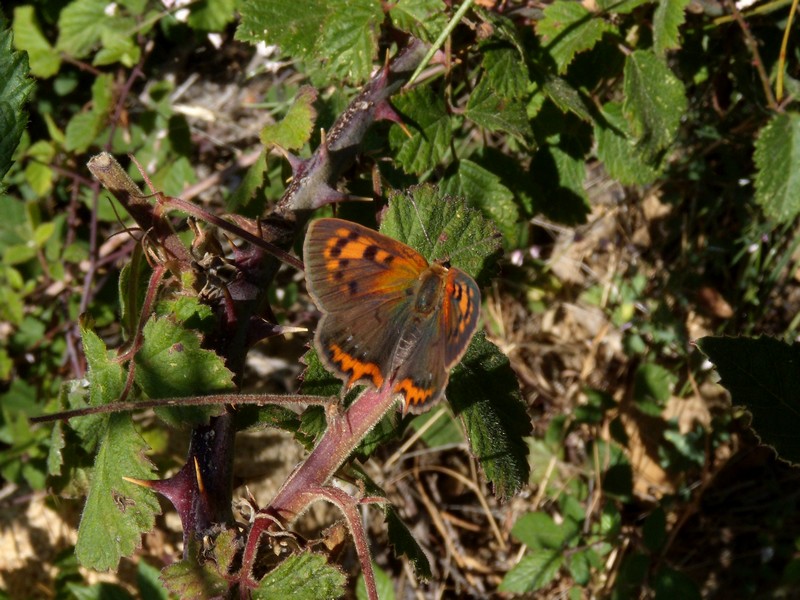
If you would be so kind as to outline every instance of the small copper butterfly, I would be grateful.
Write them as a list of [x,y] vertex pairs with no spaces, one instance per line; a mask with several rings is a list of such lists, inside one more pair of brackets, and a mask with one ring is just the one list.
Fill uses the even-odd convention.
[[477,327],[480,305],[480,291],[474,280],[464,272],[438,263],[431,264],[418,252],[405,244],[358,224],[334,218],[321,218],[310,223],[304,245],[307,287],[312,298],[323,314],[316,331],[315,345],[323,364],[343,380],[348,388],[357,383],[371,384],[377,388],[388,385],[405,399],[405,411],[420,412],[441,397],[447,384],[450,370],[463,356]]

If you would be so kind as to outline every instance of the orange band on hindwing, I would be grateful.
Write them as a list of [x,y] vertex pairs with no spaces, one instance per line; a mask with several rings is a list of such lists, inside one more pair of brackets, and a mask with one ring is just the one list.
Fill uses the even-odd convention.
[[421,388],[415,385],[411,378],[406,378],[395,384],[394,392],[402,394],[405,398],[406,408],[410,406],[420,406],[432,398],[435,388]]
[[351,386],[356,382],[362,379],[368,378],[376,388],[380,388],[383,383],[383,377],[377,364],[363,362],[349,354],[336,344],[332,342],[328,347],[330,360],[345,374],[348,376],[347,387]]

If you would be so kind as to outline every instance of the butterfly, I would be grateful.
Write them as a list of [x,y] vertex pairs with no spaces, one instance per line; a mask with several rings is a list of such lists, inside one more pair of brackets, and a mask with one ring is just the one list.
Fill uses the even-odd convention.
[[464,272],[437,262],[430,264],[419,252],[400,242],[361,225],[336,218],[321,218],[310,223],[304,245],[307,289],[323,315],[316,330],[315,346],[324,365],[342,379],[348,388],[357,383],[370,384],[379,389],[386,385],[404,398],[404,412],[422,412],[441,397],[447,384],[450,370],[463,356],[477,327],[480,307],[480,291],[474,280]]

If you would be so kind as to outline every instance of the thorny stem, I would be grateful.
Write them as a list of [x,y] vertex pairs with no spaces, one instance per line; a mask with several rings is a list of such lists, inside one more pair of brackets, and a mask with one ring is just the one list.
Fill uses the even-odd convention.
[[[269,506],[265,509],[266,513],[277,518],[287,528],[316,501],[322,498],[318,490],[327,483],[364,437],[396,403],[396,397],[390,384],[385,384],[380,390],[368,389],[357,398],[344,414],[335,414],[329,418],[329,424],[321,439],[308,457],[285,482]],[[243,572],[249,575],[255,560],[260,536],[274,523],[272,519],[262,518],[255,521],[249,535],[243,558]]]

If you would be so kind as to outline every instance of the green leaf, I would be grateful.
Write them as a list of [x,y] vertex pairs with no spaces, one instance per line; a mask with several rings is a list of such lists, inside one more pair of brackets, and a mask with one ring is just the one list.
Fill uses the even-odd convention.
[[532,512],[523,515],[517,520],[512,529],[512,534],[530,549],[558,549],[563,547],[565,540],[565,533],[563,527],[555,523],[549,514],[542,512]]
[[136,569],[136,577],[138,596],[140,598],[145,598],[149,600],[170,600],[169,594],[164,588],[160,580],[160,571],[143,560],[139,560]]
[[127,67],[131,68],[135,66],[139,60],[141,52],[134,38],[129,35],[124,35],[117,30],[109,27],[102,30],[101,35],[102,48],[97,53],[92,61],[95,66],[102,66],[112,64],[118,62]]
[[316,91],[309,87],[303,87],[298,92],[294,102],[283,119],[277,123],[266,125],[260,133],[260,139],[265,146],[275,145],[288,150],[295,150],[301,148],[310,138],[316,120],[317,114],[313,106],[317,96]]
[[[149,398],[183,397],[219,393],[235,389],[232,373],[225,367],[223,359],[213,352],[200,348],[200,339],[196,332],[185,329],[168,318],[150,318],[143,330],[144,342],[135,357],[136,368],[135,380]],[[174,423],[205,423],[210,415],[219,414],[219,406],[159,409],[158,415]]]
[[501,183],[501,179],[496,175],[471,161],[464,159],[458,163],[458,169],[455,174],[442,182],[441,191],[446,194],[453,196],[461,196],[465,198],[469,206],[480,209],[485,216],[491,219],[501,232],[509,247],[517,247],[519,212],[512,192]]
[[58,53],[43,35],[33,6],[26,5],[14,8],[13,22],[14,44],[17,49],[26,51],[29,57],[31,73],[41,78],[47,78],[52,76],[58,71],[61,61]]
[[[465,441],[464,434],[460,427],[450,415],[448,411],[445,410],[443,415],[439,416],[434,424],[427,428],[422,435],[422,439],[429,448],[435,448],[446,445],[462,443]],[[411,421],[410,426],[416,431],[420,431],[431,419],[440,414],[438,410],[432,410],[417,416]]]
[[534,592],[544,587],[556,577],[563,561],[563,554],[561,550],[535,550],[526,554],[518,564],[508,571],[498,589],[503,592],[522,594]]
[[420,252],[430,261],[437,259],[448,259],[450,264],[479,279],[481,273],[490,271],[500,246],[496,230],[478,211],[465,207],[463,202],[445,196],[435,187],[424,185],[410,188],[407,195],[397,192],[390,197],[388,209],[381,224],[380,231],[411,246]]
[[588,585],[591,579],[591,565],[590,558],[594,552],[590,549],[575,551],[567,557],[567,566],[572,577],[576,584],[583,587]]
[[534,191],[531,212],[543,212],[547,217],[564,224],[576,224],[585,222],[586,216],[589,212],[588,200],[583,185],[586,175],[586,166],[581,148],[573,148],[572,140],[564,139],[540,148],[534,157],[530,169],[533,178],[532,187]]
[[594,133],[597,144],[597,156],[604,164],[610,176],[624,185],[644,185],[654,182],[660,171],[643,161],[643,156],[637,149],[628,131],[629,127],[622,114],[622,107],[619,103],[611,102],[603,106],[602,113],[604,120],[596,120],[594,124]]
[[486,73],[486,78],[493,91],[501,97],[513,100],[520,100],[526,95],[529,83],[529,75],[525,59],[513,45],[501,43],[486,43],[480,47],[483,54],[482,65]]
[[670,397],[676,378],[670,371],[654,363],[643,363],[637,368],[634,378],[633,399],[639,409],[652,416],[658,416]]
[[615,28],[601,18],[590,13],[581,3],[570,0],[558,0],[544,9],[544,18],[538,21],[536,25],[537,32],[541,37],[542,44],[553,60],[557,68],[558,73],[564,73],[576,54],[591,49],[602,37],[605,32],[614,32]]
[[377,51],[377,42],[380,25],[384,18],[381,2],[377,0],[339,0],[330,3],[334,8],[324,25],[321,38],[318,43],[317,54],[328,61],[328,69],[341,77],[357,83],[366,80],[370,74],[374,57]]
[[598,0],[597,4],[600,9],[615,14],[625,14],[629,13],[638,7],[644,4],[650,3],[654,0]]
[[521,397],[518,380],[505,355],[493,344],[486,339],[484,332],[479,332],[474,338],[461,362],[453,371],[446,393],[454,412],[462,418],[472,451],[482,467],[487,478],[494,486],[496,495],[503,499],[510,497],[521,489],[528,481],[530,470],[528,459],[528,446],[524,438],[532,433],[532,425]]
[[653,44],[655,53],[660,56],[663,56],[667,50],[678,49],[680,45],[679,27],[685,22],[685,10],[691,0],[658,0],[658,5],[655,11],[653,19]]
[[338,598],[344,594],[346,579],[344,575],[337,567],[327,564],[324,556],[310,552],[300,554],[289,557],[275,569],[264,577],[257,589],[253,590],[252,595],[253,600],[270,600],[278,598],[291,598],[295,600],[316,600],[320,598]]
[[656,575],[653,587],[655,592],[654,600],[670,600],[676,598],[680,598],[683,600],[700,600],[703,596],[694,581],[685,574],[667,567],[663,567]]
[[[33,88],[33,81],[29,78],[28,57],[24,52],[13,52],[12,47],[12,33],[8,30],[1,30],[0,35],[0,132],[0,181],[4,177],[12,163],[12,157],[27,124],[27,113],[24,109],[24,105]],[[0,192],[4,189],[0,183]]]
[[67,125],[65,133],[65,149],[69,151],[81,152],[85,152],[99,133],[96,116],[91,112],[77,114],[71,118]]
[[28,148],[26,155],[30,159],[25,166],[25,179],[38,197],[44,197],[52,188],[54,174],[50,165],[55,155],[55,148],[52,142],[40,140]]
[[594,119],[587,108],[586,104],[576,89],[569,84],[566,80],[560,77],[548,77],[542,85],[542,90],[547,97],[564,113],[571,112],[584,121],[590,123],[594,122]]
[[[373,562],[372,566],[375,577],[378,596],[379,600],[395,600],[393,580],[386,572]],[[356,587],[356,600],[367,600],[368,598],[365,581],[364,577],[362,573],[358,580]]]
[[754,159],[757,167],[757,172],[755,180],[756,200],[768,216],[780,223],[790,223],[800,212],[800,171],[797,167],[800,162],[800,114],[791,112],[775,115],[761,131],[755,143]]
[[384,504],[383,507],[388,539],[393,548],[394,557],[405,556],[412,566],[417,577],[424,580],[430,580],[432,576],[430,565],[427,557],[417,541],[397,513],[395,508],[389,504]]
[[201,0],[189,4],[190,12],[187,23],[191,28],[197,30],[214,32],[223,30],[227,24],[233,21],[235,14],[236,4],[236,0]]
[[[116,569],[121,557],[131,555],[140,545],[140,536],[153,528],[156,515],[160,513],[159,503],[154,494],[145,488],[126,482],[121,478],[151,479],[154,473],[153,465],[145,458],[147,446],[136,431],[128,414],[112,414],[108,418],[106,431],[101,441],[91,478],[91,486],[79,527],[75,553],[82,566],[98,570]],[[118,395],[113,394],[109,401]]]
[[624,69],[624,95],[623,112],[632,125],[632,130],[637,141],[637,148],[644,156],[645,162],[656,162],[661,154],[672,142],[677,132],[681,117],[686,113],[687,103],[682,83],[677,79],[664,62],[651,52],[638,50],[627,57]]
[[[224,558],[228,553],[226,548],[234,545],[234,531],[222,531],[216,539],[213,551],[214,559],[202,561],[197,559],[202,550],[193,535],[190,539],[188,557],[180,561],[172,563],[163,569],[161,579],[168,590],[178,598],[207,598],[222,597],[229,591],[230,585],[225,577],[227,568]],[[218,562],[219,555],[224,559]]]
[[103,30],[105,26],[111,18],[104,12],[109,3],[104,0],[76,0],[66,5],[60,14],[58,23],[59,35],[56,45],[57,49],[76,58],[85,57],[100,41]]
[[449,149],[452,133],[452,125],[442,97],[434,92],[429,86],[416,88],[393,98],[393,105],[403,118],[411,132],[411,139],[397,126],[391,127],[389,140],[398,162],[406,172],[420,174],[438,166]]
[[284,53],[302,58],[312,58],[315,54],[316,45],[321,36],[323,25],[330,12],[334,10],[334,3],[323,0],[308,0],[304,2],[297,2],[293,0],[276,0],[268,2],[261,0],[246,0],[240,8],[241,22],[235,34],[236,39],[253,43],[278,44]]
[[389,15],[395,28],[409,33],[413,36],[427,42],[433,42],[441,32],[447,22],[445,3],[440,0],[400,0],[389,5]]
[[225,209],[227,213],[234,213],[248,206],[258,192],[265,184],[267,171],[267,151],[262,151],[255,163],[248,168],[238,188],[231,194],[227,200]]
[[797,367],[800,362],[800,344],[794,343],[790,345],[767,337],[741,338],[704,337],[696,342],[699,348],[714,364],[721,378],[721,384],[730,391],[733,404],[744,406],[752,415],[752,427],[763,443],[773,447],[781,458],[795,464],[800,463],[800,437],[796,434],[800,429],[800,372]]
[[464,113],[466,117],[481,126],[493,131],[500,131],[508,133],[522,141],[532,136],[532,133],[524,105],[519,101],[511,100],[496,94],[488,82],[488,78],[484,77],[480,81],[471,94]]

